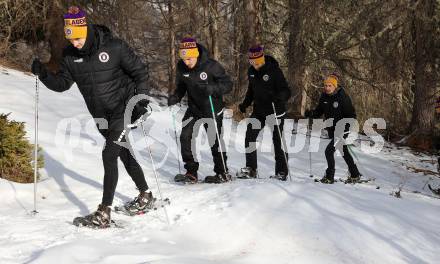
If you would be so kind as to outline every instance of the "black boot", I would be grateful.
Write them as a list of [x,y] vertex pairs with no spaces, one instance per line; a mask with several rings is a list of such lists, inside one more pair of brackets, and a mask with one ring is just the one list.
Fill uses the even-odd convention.
[[246,168],[242,168],[237,174],[237,178],[243,179],[247,179],[256,178],[257,176],[257,170],[254,169],[250,167],[244,167]]
[[225,173],[220,173],[213,176],[209,176],[205,177],[204,183],[215,183],[217,184],[227,182],[231,180],[231,176],[229,174]]
[[175,176],[174,180],[175,182],[190,183],[196,183],[198,182],[198,178],[197,173],[192,174],[194,173],[187,172],[186,174],[179,174]]
[[111,208],[107,206],[100,204],[95,212],[91,214],[84,217],[85,219],[95,226],[99,228],[106,228],[110,226],[111,220]]
[[334,171],[333,173],[328,171],[327,169],[326,172],[324,176],[321,180],[318,181],[325,184],[333,184],[334,182]]
[[282,181],[286,181],[287,179],[287,173],[283,172],[279,172],[274,176],[270,176],[270,178],[276,179]]
[[348,178],[345,181],[345,183],[359,183],[360,180],[362,175],[361,174],[353,175],[350,174]]
[[141,214],[145,213],[145,212],[154,208],[154,204],[156,200],[153,196],[151,192],[150,191],[148,192],[140,192],[140,194],[131,201],[126,203],[124,206],[125,211],[130,215],[134,215]]

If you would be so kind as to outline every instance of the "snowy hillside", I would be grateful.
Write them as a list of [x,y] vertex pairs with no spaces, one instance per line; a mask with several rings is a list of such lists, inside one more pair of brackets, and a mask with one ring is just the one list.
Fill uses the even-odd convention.
[[[440,186],[440,177],[413,172],[420,170],[437,171],[431,156],[415,154],[388,144],[380,154],[363,154],[358,147],[355,151],[360,160],[360,172],[369,178],[376,178],[374,182],[353,186],[340,183],[332,185],[316,184],[309,176],[309,156],[306,148],[299,153],[291,154],[289,160],[293,181],[283,182],[267,179],[274,171],[273,155],[266,152],[258,155],[260,180],[239,180],[219,185],[202,184],[185,186],[174,184],[171,180],[178,171],[171,113],[167,108],[153,112],[148,127],[153,155],[159,169],[159,179],[163,194],[172,201],[167,208],[171,224],[167,225],[163,209],[142,216],[130,217],[114,214],[113,219],[124,220],[128,225],[123,229],[90,230],[73,226],[71,222],[75,216],[84,215],[94,210],[101,201],[103,170],[100,158],[103,141],[95,127],[76,86],[63,93],[52,92],[40,84],[40,144],[43,148],[46,166],[42,173],[43,179],[38,185],[38,214],[33,215],[33,184],[17,184],[0,179],[0,263],[191,263],[381,263],[438,263],[440,255],[440,199],[434,198],[426,186],[428,181],[435,186]],[[35,77],[0,67],[0,113],[12,112],[10,118],[26,122],[29,137],[33,142]],[[231,119],[225,119],[226,141],[228,146],[229,168],[234,172],[244,165],[244,126],[233,126]],[[137,154],[154,195],[158,196],[157,188],[148,154],[145,150],[145,141],[137,130],[132,135],[136,142]],[[127,201],[138,194],[121,163],[115,205]],[[202,144],[200,178],[211,174],[213,166],[205,135],[197,140]],[[319,152],[312,154],[314,176],[321,177],[326,166],[323,150],[328,141],[323,139]],[[341,157],[337,157],[336,178],[345,177],[347,168]],[[264,131],[262,149],[271,149],[270,134]],[[403,185],[402,199],[389,195]],[[184,110],[178,112],[178,127]],[[305,137],[300,133],[293,137]]]

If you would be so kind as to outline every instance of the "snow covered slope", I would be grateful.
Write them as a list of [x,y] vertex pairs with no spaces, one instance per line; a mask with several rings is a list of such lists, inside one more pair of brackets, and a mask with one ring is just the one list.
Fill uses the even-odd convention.
[[[168,109],[154,112],[148,125],[151,137],[148,141],[159,170],[159,180],[163,194],[171,199],[172,203],[167,209],[172,225],[167,225],[163,209],[143,216],[130,217],[114,214],[112,218],[127,221],[126,229],[89,230],[77,228],[70,224],[74,217],[95,210],[101,199],[103,170],[99,155],[103,142],[93,124],[81,96],[75,86],[65,93],[55,93],[40,85],[40,143],[44,150],[46,164],[41,181],[38,186],[38,215],[30,215],[33,208],[33,185],[13,183],[0,179],[0,263],[238,263],[437,263],[440,255],[440,199],[432,198],[425,184],[429,181],[436,186],[440,184],[438,177],[408,171],[406,166],[435,171],[434,157],[414,154],[407,150],[388,145],[380,154],[369,155],[355,149],[361,163],[360,170],[367,177],[377,178],[375,182],[353,186],[340,183],[328,186],[314,183],[309,176],[308,154],[306,150],[290,155],[290,165],[293,175],[293,182],[281,182],[268,179],[274,168],[273,156],[269,153],[259,154],[260,180],[239,180],[219,185],[199,185],[183,186],[172,183],[172,178],[178,171],[171,114]],[[0,113],[12,112],[11,119],[27,122],[28,137],[33,141],[33,119],[35,78],[16,71],[0,68]],[[235,128],[230,120],[225,120],[230,170],[235,171],[244,165],[244,154],[240,153],[244,140],[244,127]],[[145,147],[145,141],[137,130],[132,135],[149,184],[154,194],[158,197],[157,187]],[[121,165],[115,205],[138,195],[130,178]],[[202,177],[212,173],[212,163],[205,136],[201,136],[199,142],[202,146],[200,173]],[[312,155],[314,176],[321,177],[326,166],[323,150],[327,141],[323,141],[319,152]],[[337,177],[345,177],[346,167],[341,157],[337,157]],[[270,135],[265,130],[262,149],[271,149]],[[398,199],[389,194],[403,185],[402,198]],[[182,109],[178,114],[178,125],[183,114]]]

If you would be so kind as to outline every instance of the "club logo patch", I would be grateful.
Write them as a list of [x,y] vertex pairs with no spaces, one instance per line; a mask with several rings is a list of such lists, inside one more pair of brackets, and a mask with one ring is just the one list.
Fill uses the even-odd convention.
[[333,104],[334,109],[335,108],[338,108],[338,104],[339,105],[337,101],[336,100]]
[[99,55],[99,60],[104,63],[108,62],[109,58],[109,57],[108,53],[105,52],[101,52]]
[[200,78],[201,80],[205,80],[209,77],[208,76],[206,72],[201,72],[200,74]]
[[263,77],[263,80],[267,82],[269,79],[269,75],[265,74]]
[[68,28],[65,30],[65,34],[68,36],[70,36],[72,33],[72,29]]

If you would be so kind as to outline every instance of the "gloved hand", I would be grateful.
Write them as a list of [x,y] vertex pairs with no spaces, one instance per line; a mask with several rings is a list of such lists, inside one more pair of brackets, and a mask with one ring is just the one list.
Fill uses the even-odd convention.
[[32,73],[39,76],[41,78],[45,78],[47,75],[47,71],[45,67],[38,58],[34,59],[31,68]]
[[240,112],[244,114],[245,113],[246,113],[247,106],[245,106],[242,102],[241,105],[240,103],[238,107],[240,111]]
[[313,118],[313,113],[314,115],[313,110],[306,110],[304,115],[306,119],[307,118]]
[[132,117],[132,123],[139,119],[139,118],[147,112],[148,112],[148,108],[149,100],[145,99],[140,99],[142,100],[138,101],[134,108],[133,114]]
[[172,95],[168,97],[168,103],[167,101],[168,106],[171,106],[177,104],[179,102],[179,98],[177,96],[173,95]]
[[277,115],[280,115],[286,112],[286,106],[285,108],[286,102],[276,100],[274,103],[275,109]]

